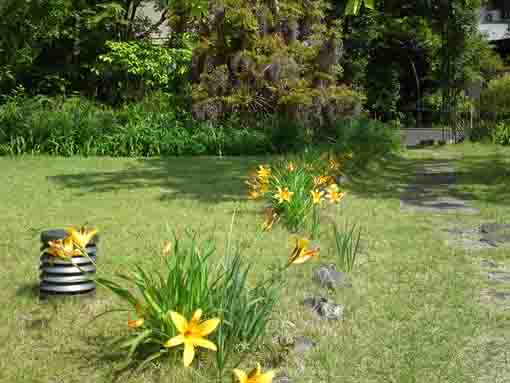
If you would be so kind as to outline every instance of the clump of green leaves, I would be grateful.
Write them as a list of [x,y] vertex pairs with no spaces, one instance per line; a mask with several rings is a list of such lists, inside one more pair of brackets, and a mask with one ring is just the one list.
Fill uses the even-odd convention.
[[345,272],[349,272],[354,268],[359,249],[359,245],[361,234],[361,227],[356,232],[356,225],[349,226],[348,224],[345,225],[345,229],[343,231],[339,231],[338,226],[334,223],[332,227],[334,242],[335,240],[335,248],[334,250],[336,257],[338,269]]
[[267,201],[268,220],[263,225],[263,230],[270,230],[275,221],[281,219],[290,231],[296,232],[307,227],[311,227],[312,237],[316,238],[319,234],[319,219],[317,206],[326,200],[332,203],[340,201],[346,193],[340,191],[336,177],[342,176],[342,164],[350,160],[351,155],[340,155],[330,152],[322,153],[315,151],[307,151],[302,154],[276,161],[273,166],[265,165],[259,165],[257,170],[252,171],[250,179],[246,182],[250,188],[248,198],[253,199],[263,198]]
[[162,345],[178,333],[169,315],[170,311],[178,312],[186,318],[190,318],[196,310],[201,309],[205,318],[215,317],[221,319],[217,330],[208,338],[217,345],[216,364],[220,376],[228,365],[237,366],[246,355],[244,351],[252,349],[264,336],[277,296],[277,288],[260,282],[250,286],[248,282],[249,266],[244,265],[240,256],[240,247],[231,244],[230,238],[223,261],[211,261],[216,249],[212,238],[199,242],[198,233],[188,229],[182,239],[174,232],[173,245],[166,250],[166,255],[157,258],[159,264],[151,270],[135,265],[130,274],[119,274],[120,282],[104,278],[98,278],[97,282],[106,287],[128,306],[123,310],[132,312],[137,319],[126,333],[114,343],[126,351],[127,363],[133,363],[137,360],[142,360],[140,367],[154,360],[167,356],[172,363],[177,359],[176,350],[172,348],[168,349]]
[[493,128],[491,133],[493,142],[502,145],[510,145],[510,121],[506,120],[505,121],[501,121],[496,124]]

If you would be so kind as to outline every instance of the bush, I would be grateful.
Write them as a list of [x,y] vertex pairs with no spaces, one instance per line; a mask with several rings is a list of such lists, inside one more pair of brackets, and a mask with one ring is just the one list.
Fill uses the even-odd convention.
[[155,94],[140,103],[126,105],[119,109],[114,109],[99,105],[78,97],[71,97],[63,99],[42,97],[26,98],[19,96],[9,98],[0,108],[0,155],[18,155],[26,153],[70,156],[74,155],[143,156],[208,155],[253,155],[273,152],[270,132],[243,127],[238,120],[233,119],[221,122],[195,121],[186,110],[186,100],[165,94]]
[[496,122],[488,120],[487,121],[481,120],[474,124],[472,129],[469,133],[469,137],[470,141],[482,141],[486,140],[491,139],[491,133],[495,128]]
[[401,139],[400,132],[397,126],[392,125],[369,119],[362,118],[337,121],[335,128],[335,136],[332,138],[334,142],[335,151],[342,153],[354,153],[356,154],[352,163],[353,166],[359,169],[365,168],[371,160],[382,156],[393,151],[399,150],[401,146]]
[[488,115],[495,119],[502,119],[510,117],[510,74],[506,74],[489,82],[487,88],[483,89],[480,98],[480,110],[483,115]]
[[495,125],[492,130],[491,133],[492,138],[493,142],[502,145],[510,145],[510,121],[506,120],[507,121],[501,121],[496,124]]

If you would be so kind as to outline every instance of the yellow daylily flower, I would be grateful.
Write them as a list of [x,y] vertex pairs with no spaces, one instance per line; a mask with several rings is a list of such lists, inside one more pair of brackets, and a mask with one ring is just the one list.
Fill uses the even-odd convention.
[[279,201],[277,202],[282,203],[285,201],[290,202],[291,198],[294,193],[295,192],[291,192],[288,190],[288,186],[283,189],[281,187],[277,187],[277,193],[273,196]]
[[259,363],[257,363],[257,367],[251,371],[247,374],[243,371],[239,369],[234,369],[233,372],[237,379],[239,383],[272,383],[275,375],[274,371],[269,371],[265,373],[261,373],[261,367]]
[[329,190],[327,195],[326,196],[327,199],[332,203],[338,202],[342,199],[343,199],[346,194],[345,192],[341,192],[333,189],[334,190]]
[[257,199],[261,197],[261,193],[259,191],[255,190],[251,190],[248,194],[248,199],[253,199],[251,200]]
[[334,171],[336,171],[340,170],[340,163],[334,158],[330,158],[329,161],[329,168]]
[[81,250],[76,248],[74,243],[71,237],[66,237],[65,239],[61,239],[52,241],[48,241],[48,247],[45,252],[50,255],[55,257],[66,258],[70,258],[74,256],[78,256],[82,255]]
[[329,191],[327,192],[335,191],[339,191],[339,187],[338,184],[334,183],[333,183],[329,185],[327,189]]
[[220,319],[216,318],[207,320],[200,323],[200,319],[202,315],[202,310],[201,309],[195,311],[190,321],[187,320],[180,314],[171,310],[170,314],[172,321],[180,334],[170,339],[164,343],[164,347],[169,348],[184,344],[183,362],[186,367],[190,366],[195,356],[195,347],[200,347],[209,349],[214,351],[218,351],[216,345],[210,341],[204,338],[215,330],[220,323]]
[[319,252],[320,248],[318,247],[313,247],[309,249],[308,248],[310,241],[304,238],[302,239],[296,239],[296,244],[294,249],[289,260],[289,265],[294,264],[301,264],[307,261],[312,258],[319,256]]
[[313,190],[310,192],[312,196],[312,200],[313,204],[320,204],[322,200],[322,197],[324,193],[325,192],[317,190]]
[[259,188],[259,192],[262,194],[267,193],[267,192],[269,188],[268,184],[267,183],[263,184],[265,183],[261,184]]
[[142,327],[144,323],[144,319],[142,316],[141,304],[140,306],[139,302],[135,307],[136,312],[137,316],[137,319],[128,319],[128,327],[132,329],[134,329]]
[[332,179],[332,177],[323,175],[324,176],[315,176],[313,182],[314,182],[314,186],[316,187],[329,183]]
[[257,177],[258,175],[259,180],[265,180],[270,177],[271,173],[271,168],[268,166],[270,165],[259,165],[257,172]]
[[79,248],[84,249],[91,240],[97,233],[97,229],[89,229],[83,226],[78,230],[71,228],[65,230],[71,236],[72,240]]

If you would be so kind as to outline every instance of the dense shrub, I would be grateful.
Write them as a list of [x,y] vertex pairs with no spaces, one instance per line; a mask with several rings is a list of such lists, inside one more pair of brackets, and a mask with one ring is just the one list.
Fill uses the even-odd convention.
[[[42,96],[30,98],[19,95],[8,98],[0,107],[0,155],[17,155],[27,153],[69,156],[73,155],[144,156],[205,155],[255,155],[269,153],[299,152],[311,145],[315,146],[325,138],[301,122],[293,122],[273,116],[248,120],[233,116],[228,119],[216,121],[196,121],[190,114],[188,100],[164,93],[156,93],[138,103],[131,103],[116,109],[98,104],[81,97],[53,98]],[[384,124],[366,119],[340,121],[336,126],[334,140],[342,153],[351,152],[358,153],[357,162],[366,162],[370,156],[382,154],[398,147],[394,129]]]
[[82,98],[74,97],[63,99],[53,99],[45,97],[31,98],[15,97],[0,106],[0,155],[32,153],[36,154],[43,153],[67,156],[78,155],[143,156],[168,155],[224,155],[259,154],[272,151],[271,137],[262,131],[240,126],[236,120],[212,123],[194,121],[187,112],[182,100],[159,96],[140,103],[132,104],[116,110],[95,104]]
[[401,145],[401,140],[400,131],[397,126],[380,122],[376,120],[371,120],[364,117],[359,119],[351,119],[338,121],[335,127],[334,145],[337,151],[341,153],[355,153],[352,163],[355,168],[362,169],[367,165],[370,160],[384,155],[390,152],[398,150]]
[[492,129],[491,130],[491,135],[493,142],[502,145],[510,145],[510,121],[506,120],[507,121],[501,121],[494,125]]
[[504,76],[491,80],[486,88],[482,91],[480,101],[480,112],[485,116],[495,118],[506,118],[510,117],[510,74],[503,75]]

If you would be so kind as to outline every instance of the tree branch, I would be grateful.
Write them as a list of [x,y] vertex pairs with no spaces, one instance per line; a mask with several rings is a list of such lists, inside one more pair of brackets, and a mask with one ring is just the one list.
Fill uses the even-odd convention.
[[152,25],[149,29],[142,33],[139,37],[141,38],[145,38],[158,29],[167,19],[167,15],[169,11],[169,9],[165,9],[162,14],[159,21]]

